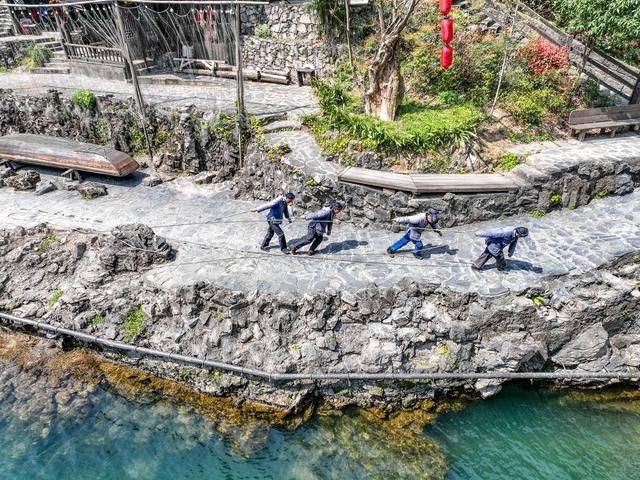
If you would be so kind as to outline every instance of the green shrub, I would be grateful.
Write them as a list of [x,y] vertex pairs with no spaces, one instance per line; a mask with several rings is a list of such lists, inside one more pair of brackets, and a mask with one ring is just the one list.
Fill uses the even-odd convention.
[[100,119],[96,123],[95,125],[96,141],[102,145],[107,144],[110,138],[110,134],[109,127],[105,119]]
[[101,324],[105,322],[103,315],[99,314],[95,314],[88,319],[88,324],[91,325],[97,325]]
[[550,197],[550,204],[552,207],[559,206],[562,204],[562,199],[563,201],[562,195],[556,194],[555,194]]
[[216,135],[224,142],[228,144],[232,144],[236,142],[235,135],[236,121],[234,116],[224,113],[220,113],[208,124],[209,132]]
[[143,154],[146,150],[146,141],[145,136],[143,131],[136,128],[132,128],[129,132],[129,147],[131,151],[134,155],[138,155]]
[[57,242],[57,238],[52,234],[48,234],[38,245],[36,248],[37,253],[38,252],[43,252],[49,249],[53,244]]
[[27,54],[28,64],[29,68],[35,68],[43,66],[51,60],[52,52],[47,48],[34,43],[31,43],[27,48]]
[[96,97],[92,91],[87,89],[76,90],[71,99],[71,100],[74,105],[82,110],[88,111],[92,111],[96,107],[97,103]]
[[280,143],[271,147],[267,152],[267,158],[272,161],[280,161],[284,155],[288,154],[292,151],[290,147],[287,143]]
[[511,170],[517,166],[520,162],[518,156],[512,152],[507,152],[502,155],[498,165],[500,169],[505,170]]
[[144,329],[145,316],[141,305],[131,308],[123,324],[124,334],[124,339],[127,343],[133,341],[141,335]]
[[538,210],[536,210],[532,212],[531,211],[530,215],[532,218],[536,218],[537,219],[542,218],[545,214],[545,212]]
[[514,91],[508,94],[505,100],[505,108],[514,118],[518,122],[528,125],[537,125],[541,123],[545,115],[549,113],[560,113],[567,109],[568,105],[567,99],[559,92],[555,91],[550,88],[542,88],[544,89],[535,90],[528,92],[522,92]]
[[609,195],[609,191],[606,189],[602,189],[596,193],[595,198],[600,199],[602,199],[608,196]]
[[269,38],[272,36],[272,32],[270,26],[265,24],[261,24],[256,27],[255,31],[258,37],[263,38]]

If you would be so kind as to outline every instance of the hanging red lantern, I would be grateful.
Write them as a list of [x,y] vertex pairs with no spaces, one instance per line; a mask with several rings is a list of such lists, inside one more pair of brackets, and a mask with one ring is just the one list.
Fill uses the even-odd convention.
[[439,0],[439,5],[440,11],[443,15],[447,15],[450,13],[452,6],[452,0]]
[[441,34],[441,38],[444,43],[449,43],[453,40],[454,34],[454,20],[450,18],[446,18],[441,21],[441,28],[440,32]]
[[453,63],[453,48],[449,45],[444,45],[442,49],[440,62],[442,67],[445,69],[449,69]]

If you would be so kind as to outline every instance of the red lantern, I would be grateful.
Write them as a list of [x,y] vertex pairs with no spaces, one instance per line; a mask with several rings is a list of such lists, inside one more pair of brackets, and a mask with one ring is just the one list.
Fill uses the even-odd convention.
[[447,15],[450,13],[452,6],[452,0],[439,0],[439,5],[440,11],[443,15]]
[[454,20],[450,18],[446,18],[441,21],[441,28],[440,32],[441,34],[441,38],[444,43],[449,43],[453,40],[454,34]]
[[445,69],[449,69],[453,63],[453,48],[449,45],[444,45],[442,49],[440,62],[442,67]]

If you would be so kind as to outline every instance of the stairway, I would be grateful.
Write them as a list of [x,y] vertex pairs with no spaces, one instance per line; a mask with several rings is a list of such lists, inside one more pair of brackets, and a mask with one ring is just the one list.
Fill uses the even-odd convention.
[[36,41],[36,43],[43,47],[47,48],[52,52],[52,56],[49,62],[43,66],[32,69],[30,73],[39,74],[66,74],[70,73],[70,69],[64,50],[60,41],[52,37],[46,37],[41,40]]
[[4,6],[0,6],[0,37],[5,37],[13,35],[13,24],[11,18],[10,12],[8,8]]

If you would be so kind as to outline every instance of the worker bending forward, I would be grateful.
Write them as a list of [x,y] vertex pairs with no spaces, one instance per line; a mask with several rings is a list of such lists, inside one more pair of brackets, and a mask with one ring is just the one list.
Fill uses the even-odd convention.
[[527,237],[530,233],[526,227],[517,226],[503,229],[499,229],[481,232],[477,232],[475,236],[485,238],[486,248],[480,257],[472,264],[472,268],[476,270],[481,270],[485,263],[492,257],[496,258],[496,263],[498,271],[505,271],[506,267],[506,262],[503,251],[508,245],[508,257],[512,257],[516,249],[518,239]]
[[261,212],[265,210],[269,210],[267,215],[268,229],[260,248],[264,251],[268,251],[268,247],[274,235],[278,236],[281,252],[285,254],[289,254],[286,238],[281,226],[284,216],[291,223],[288,207],[296,197],[293,193],[286,193],[272,201],[252,210],[254,212]]
[[311,244],[308,253],[310,256],[315,254],[317,248],[323,239],[325,232],[327,236],[331,236],[332,227],[334,218],[341,212],[342,208],[341,204],[335,203],[316,212],[305,215],[305,219],[312,220],[308,225],[307,235],[292,246],[291,253],[295,256],[301,247]]
[[438,223],[441,213],[436,210],[431,210],[427,213],[395,218],[394,222],[407,224],[407,231],[401,238],[387,249],[387,253],[392,256],[400,249],[410,242],[414,244],[413,255],[417,258],[422,259],[423,244],[421,240],[421,235],[428,226],[436,233],[442,237],[442,232],[439,230]]

